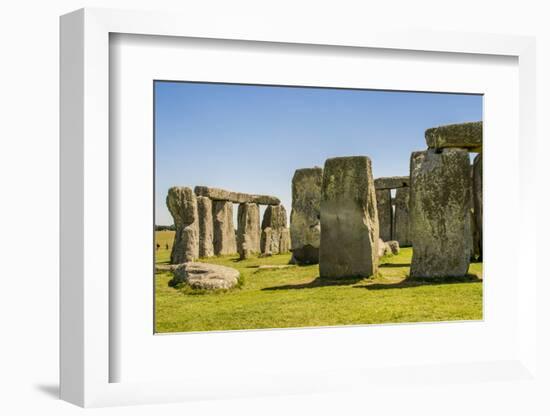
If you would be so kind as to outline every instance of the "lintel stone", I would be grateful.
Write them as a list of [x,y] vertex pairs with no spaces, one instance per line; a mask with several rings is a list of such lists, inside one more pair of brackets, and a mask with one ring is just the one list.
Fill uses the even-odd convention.
[[260,195],[241,193],[229,191],[223,189],[204,186],[195,186],[194,191],[197,196],[201,196],[208,197],[213,200],[226,201],[240,204],[243,203],[253,203],[263,205],[280,205],[280,199],[274,196],[266,195]]
[[391,189],[396,189],[404,187],[409,187],[410,185],[409,176],[396,176],[392,177],[384,177],[378,178],[374,180],[374,185],[376,190]]
[[482,134],[483,126],[481,121],[477,122],[470,122],[457,124],[453,124],[431,128],[425,131],[425,136],[426,142],[429,148],[439,149],[448,148],[462,148],[467,149],[472,152],[481,152],[482,148]]

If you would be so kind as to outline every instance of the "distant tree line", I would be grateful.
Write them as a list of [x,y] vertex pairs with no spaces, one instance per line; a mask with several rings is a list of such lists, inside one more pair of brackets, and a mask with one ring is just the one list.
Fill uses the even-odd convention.
[[155,225],[155,231],[164,231],[166,230],[175,231],[175,225]]

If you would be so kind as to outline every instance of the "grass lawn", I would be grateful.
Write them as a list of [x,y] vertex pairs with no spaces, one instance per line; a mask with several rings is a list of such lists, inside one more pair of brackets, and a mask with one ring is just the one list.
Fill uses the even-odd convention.
[[[379,276],[373,278],[328,280],[318,278],[318,266],[293,266],[282,269],[258,269],[258,265],[287,265],[291,254],[238,261],[237,255],[204,259],[200,261],[233,267],[239,270],[243,279],[242,287],[231,291],[202,294],[191,294],[169,287],[168,283],[172,276],[169,272],[156,273],[156,332],[171,332],[321,326],[411,322],[463,320],[482,320],[482,284],[481,280],[482,263],[472,263],[470,267],[470,277],[449,282],[420,282],[407,279],[412,253],[412,248],[403,248],[399,255],[384,258],[381,262]],[[165,249],[166,242],[172,246],[173,231],[157,232],[157,238],[161,247],[157,252],[157,263],[168,263],[170,251]]]

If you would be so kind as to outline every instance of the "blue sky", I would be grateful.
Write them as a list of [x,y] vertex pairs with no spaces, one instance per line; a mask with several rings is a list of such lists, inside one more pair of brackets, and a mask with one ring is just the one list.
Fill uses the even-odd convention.
[[408,175],[410,155],[412,151],[425,149],[424,130],[434,126],[482,119],[482,96],[473,95],[288,87],[172,82],[155,83],[155,119],[156,183],[155,208],[156,224],[168,225],[174,223],[164,203],[168,188],[175,185],[186,186],[206,185],[242,192],[278,195],[290,215],[291,199],[291,180],[295,169],[323,165],[327,158],[336,156],[365,155],[371,157],[374,177]]

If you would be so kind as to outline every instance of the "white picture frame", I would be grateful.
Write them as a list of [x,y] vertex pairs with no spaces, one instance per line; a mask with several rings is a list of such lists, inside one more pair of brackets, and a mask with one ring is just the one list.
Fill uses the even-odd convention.
[[[112,294],[118,290],[110,279],[114,267],[110,254],[111,227],[116,219],[112,217],[111,174],[117,170],[110,150],[110,76],[109,70],[110,34],[118,34],[249,41],[307,45],[329,45],[336,48],[361,48],[436,52],[442,54],[498,55],[518,58],[518,94],[519,156],[518,213],[527,212],[535,193],[531,179],[535,166],[534,155],[526,150],[535,142],[535,40],[528,37],[459,33],[387,32],[376,30],[365,30],[335,33],[328,30],[310,31],[289,30],[267,25],[235,28],[228,22],[220,21],[206,27],[189,16],[161,13],[121,11],[101,9],[83,9],[61,17],[61,343],[61,398],[82,407],[179,401],[227,397],[252,397],[257,395],[313,393],[370,388],[399,380],[405,384],[418,381],[427,385],[435,379],[476,383],[487,379],[537,383],[536,340],[536,281],[538,277],[530,251],[519,249],[517,256],[528,264],[517,292],[514,315],[517,321],[516,345],[496,360],[472,361],[429,363],[419,361],[415,366],[399,369],[367,367],[322,369],[323,377],[317,372],[294,372],[287,369],[257,377],[237,377],[233,374],[221,374],[214,380],[208,371],[186,375],[177,380],[148,376],[151,380],[114,382],[112,369],[121,358],[112,347],[112,339],[118,336],[111,322],[116,307]],[[532,215],[519,215],[522,233],[518,235],[518,247],[527,247],[535,240],[536,218]],[[345,343],[359,328],[347,328],[339,332],[305,332],[304,338],[319,337],[325,342],[328,337],[341,337]],[[403,326],[400,331],[410,331],[419,326]]]

